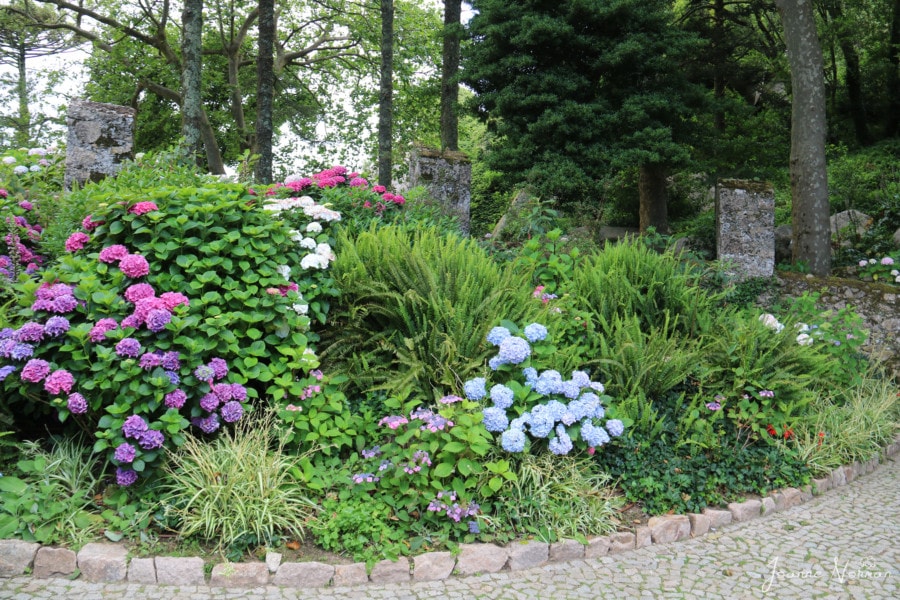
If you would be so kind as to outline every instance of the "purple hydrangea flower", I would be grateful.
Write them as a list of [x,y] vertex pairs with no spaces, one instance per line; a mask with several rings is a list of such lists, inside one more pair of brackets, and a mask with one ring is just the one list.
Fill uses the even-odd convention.
[[0,368],[0,381],[4,380],[11,374],[16,371],[16,367],[11,365],[7,365]]
[[16,339],[20,342],[39,342],[43,339],[45,332],[44,326],[39,323],[33,322],[29,322],[22,325],[16,333]]
[[233,400],[228,402],[222,407],[221,412],[223,420],[228,423],[232,423],[237,421],[243,416],[243,406],[238,402]]
[[10,355],[14,360],[23,360],[32,357],[34,353],[34,347],[25,343],[14,343],[11,350]]
[[216,380],[220,380],[224,378],[228,372],[228,368],[227,363],[224,359],[216,357],[209,361],[209,366],[213,371],[214,376]]
[[162,361],[162,365],[164,369],[172,371],[178,371],[180,368],[180,356],[179,352],[175,351],[168,351],[163,354]]
[[68,396],[67,403],[68,410],[73,414],[83,414],[87,412],[88,407],[85,398],[79,393],[73,393]]
[[169,408],[181,409],[184,405],[186,400],[186,394],[182,389],[177,389],[165,395],[164,401],[165,405]]
[[163,446],[165,439],[164,435],[160,431],[154,430],[149,430],[142,433],[138,438],[139,444],[144,450],[152,450],[161,448]]
[[122,443],[115,449],[114,458],[121,463],[132,463],[136,456],[136,450],[133,445],[126,443]]
[[247,390],[243,385],[236,383],[231,384],[231,389],[232,399],[241,402],[245,401],[247,398]]
[[118,324],[113,318],[105,318],[99,320],[92,328],[89,333],[89,337],[92,342],[98,343],[104,341],[106,337],[106,332],[118,328]]
[[57,337],[64,334],[70,330],[70,324],[67,318],[60,316],[53,316],[46,321],[45,328],[45,332],[52,337]]
[[220,383],[212,385],[212,391],[220,402],[224,403],[229,401],[233,399],[233,393],[231,384],[225,383]]
[[41,359],[30,359],[21,372],[21,379],[26,382],[37,383],[43,380],[50,372],[50,366],[48,362]]
[[118,486],[127,487],[134,484],[138,478],[136,471],[119,467],[116,471],[116,479]]
[[165,370],[165,374],[168,378],[171,384],[176,386],[180,384],[180,377],[177,372],[169,370]]
[[140,342],[133,338],[124,338],[116,344],[115,350],[117,355],[121,357],[136,358],[141,352],[142,348]]
[[127,438],[138,439],[142,433],[149,429],[148,425],[144,419],[138,415],[133,415],[128,417],[123,424],[122,429],[123,435]]
[[160,366],[162,362],[162,357],[158,354],[154,352],[149,352],[142,355],[139,362],[140,367],[147,370]]
[[206,393],[201,399],[199,404],[202,409],[208,412],[212,412],[216,410],[220,403],[219,398],[213,393]]
[[169,311],[162,309],[154,309],[149,312],[146,322],[148,329],[154,332],[159,332],[165,329],[166,325],[171,321],[172,316]]
[[218,415],[219,414],[213,413],[204,418],[195,418],[191,420],[191,423],[200,429],[205,433],[210,434],[216,431],[220,427]]

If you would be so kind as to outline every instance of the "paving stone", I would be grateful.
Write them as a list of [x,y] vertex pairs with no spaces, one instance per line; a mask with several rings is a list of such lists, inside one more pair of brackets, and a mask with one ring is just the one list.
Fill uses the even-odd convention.
[[448,578],[451,574],[456,564],[456,559],[451,552],[431,552],[413,557],[413,579],[416,581],[427,581],[442,580]]
[[762,507],[761,511],[763,515],[768,515],[773,513],[777,511],[775,500],[771,497],[765,497],[761,499]]
[[588,538],[588,543],[585,549],[585,558],[590,559],[605,556],[609,553],[610,543],[610,538],[607,536],[598,536],[594,537]]
[[732,514],[733,522],[744,522],[759,517],[761,513],[761,508],[762,504],[760,500],[753,499],[749,499],[742,502],[728,503],[728,508]]
[[569,539],[564,539],[559,542],[551,543],[549,551],[549,561],[556,562],[567,561],[584,558],[585,552],[585,545],[575,540]]
[[281,564],[282,558],[282,554],[275,552],[266,552],[265,558],[265,562],[268,569],[270,573],[276,573],[278,569]]
[[157,582],[161,584],[174,585],[199,585],[205,583],[204,562],[201,557],[156,557],[155,562]]
[[635,531],[635,548],[641,548],[649,546],[653,543],[651,527],[643,526],[638,526]]
[[328,586],[335,574],[335,567],[321,562],[309,561],[311,562],[293,562],[280,564],[272,579],[274,585],[304,589]]
[[509,550],[492,544],[461,544],[455,570],[459,575],[473,575],[477,573],[495,573],[501,570],[507,563],[509,556]]
[[691,529],[691,537],[700,537],[706,535],[710,529],[712,520],[708,515],[694,513],[690,513],[688,517]]
[[522,543],[516,542],[509,544],[508,548],[509,557],[508,566],[510,570],[515,571],[532,568],[545,564],[549,558],[549,544],[543,542],[533,541]]
[[732,513],[728,510],[711,508],[707,507],[702,510],[702,514],[710,518],[710,528],[717,529],[732,522],[733,518]]
[[41,544],[16,540],[0,540],[0,577],[14,577],[24,574],[27,569],[32,566],[36,554]]
[[41,547],[38,550],[34,559],[33,576],[38,578],[61,577],[67,577],[74,573],[77,568],[77,556],[75,552],[67,548]]
[[217,564],[213,567],[210,578],[210,585],[220,587],[250,587],[265,586],[269,580],[269,572],[266,564],[261,562],[247,563],[237,563],[227,562]]
[[689,538],[691,533],[691,526],[689,517],[686,515],[664,515],[650,518],[648,524],[652,537],[653,544],[662,544],[669,543]]
[[132,558],[128,565],[127,579],[129,583],[156,583],[156,575],[155,562],[153,558]]
[[618,532],[610,536],[609,554],[615,554],[635,549],[635,537],[634,533],[628,532]]
[[123,546],[114,544],[98,543],[88,543],[77,554],[77,564],[82,576],[86,581],[95,582],[112,582],[125,580],[127,573],[127,549]]
[[348,565],[335,565],[333,580],[334,586],[350,586],[359,585],[364,583],[368,583],[368,576],[365,563],[355,563]]
[[388,560],[382,560],[374,565],[369,577],[370,581],[374,583],[399,583],[408,582],[411,578],[409,560],[405,557],[401,557],[398,561]]

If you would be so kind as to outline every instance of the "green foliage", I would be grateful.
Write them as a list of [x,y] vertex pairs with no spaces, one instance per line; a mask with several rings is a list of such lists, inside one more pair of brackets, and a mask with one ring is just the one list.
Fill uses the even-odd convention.
[[335,278],[342,291],[340,306],[334,310],[334,326],[322,335],[321,354],[348,376],[353,390],[366,390],[378,387],[400,397],[439,398],[479,370],[488,352],[483,340],[491,323],[500,315],[526,322],[539,308],[528,299],[528,286],[523,277],[507,267],[498,266],[475,242],[452,235],[442,236],[434,228],[426,228],[412,235],[400,228],[394,226],[367,230],[353,240],[343,233],[338,240],[338,258],[334,265]]
[[310,528],[314,535],[318,545],[327,550],[345,553],[352,556],[354,560],[365,561],[370,566],[380,559],[394,559],[406,553],[406,533],[394,527],[391,521],[391,508],[376,499],[365,497],[352,497],[347,499],[326,499],[323,503],[319,518],[310,523]]
[[540,286],[543,293],[551,294],[560,291],[571,278],[580,254],[577,248],[563,249],[565,242],[561,240],[563,232],[558,228],[538,237],[534,237],[527,241],[520,251],[517,263],[519,267],[531,274],[533,285]]
[[299,467],[302,457],[286,452],[284,442],[273,435],[274,418],[270,416],[246,421],[210,443],[190,436],[179,451],[171,455],[167,470],[163,501],[167,518],[175,519],[179,533],[183,537],[198,536],[204,540],[215,542],[218,549],[239,553],[252,546],[271,544],[278,536],[285,535],[302,538],[315,511],[315,505],[308,496],[305,477]]
[[599,466],[607,471],[621,488],[627,501],[639,503],[646,514],[659,515],[674,512],[681,514],[701,511],[704,507],[720,505],[737,500],[744,494],[765,494],[777,488],[801,485],[809,481],[809,470],[802,462],[790,454],[781,452],[775,447],[738,445],[711,452],[688,447],[677,449],[663,437],[649,440],[623,439],[598,456]]
[[105,521],[98,514],[93,497],[98,485],[93,473],[97,470],[97,457],[75,439],[54,438],[50,449],[44,449],[39,442],[22,443],[23,458],[16,463],[13,473],[5,472],[0,481],[0,539],[14,538],[46,544],[64,542],[82,544],[90,540],[100,532]]
[[507,508],[498,516],[498,520],[521,536],[532,535],[545,542],[554,542],[564,538],[585,540],[587,536],[608,533],[615,530],[615,518],[622,499],[616,496],[609,475],[599,471],[596,464],[589,459],[545,454],[537,455],[526,454],[516,461],[514,471],[517,475],[516,480],[503,488],[499,502]]
[[[297,396],[287,395],[277,398],[273,398],[279,407],[279,416],[286,429],[285,443],[303,449],[318,447],[321,454],[325,456],[338,455],[365,442],[364,434],[370,414],[352,411],[345,395],[340,389],[340,385],[346,382],[346,375],[326,376],[316,369],[307,377],[298,379],[296,383],[302,391]],[[309,486],[318,487],[316,482],[310,481]]]

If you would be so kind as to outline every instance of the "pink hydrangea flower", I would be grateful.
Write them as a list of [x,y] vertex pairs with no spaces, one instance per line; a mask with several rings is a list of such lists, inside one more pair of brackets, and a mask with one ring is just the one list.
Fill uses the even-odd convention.
[[75,232],[69,236],[65,243],[65,248],[67,252],[75,252],[82,249],[86,243],[90,241],[90,239],[88,235],[82,232]]
[[92,221],[92,215],[88,215],[83,219],[81,224],[83,229],[90,231],[99,226],[105,223],[105,221]]
[[184,295],[178,292],[166,292],[161,295],[161,299],[163,302],[165,308],[170,311],[174,310],[179,305],[189,306],[189,299]]
[[156,204],[152,202],[148,201],[139,202],[129,208],[127,212],[137,215],[142,215],[154,211],[159,210]]
[[881,259],[880,263],[885,266],[889,266],[894,264],[894,262],[893,258],[889,256],[886,256]]
[[128,254],[121,259],[119,263],[119,267],[126,276],[130,278],[135,278],[142,277],[149,274],[149,264],[143,256],[138,254]]
[[98,257],[101,262],[108,263],[113,263],[122,260],[125,256],[129,255],[128,249],[122,245],[112,245],[101,250]]
[[50,366],[48,362],[41,359],[30,359],[21,372],[21,380],[28,382],[37,383],[43,380],[50,372]]
[[60,368],[59,370],[53,371],[46,379],[44,383],[44,389],[48,392],[55,395],[61,394],[62,392],[69,393],[74,385],[74,378],[71,373]]
[[125,291],[124,295],[127,300],[134,303],[144,298],[155,296],[155,291],[151,285],[144,283],[139,283],[128,287]]

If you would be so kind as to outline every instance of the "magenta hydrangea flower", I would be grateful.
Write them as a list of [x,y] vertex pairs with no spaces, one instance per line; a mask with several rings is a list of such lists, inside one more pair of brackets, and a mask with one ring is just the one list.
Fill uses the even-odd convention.
[[142,355],[139,362],[140,367],[146,370],[161,366],[162,362],[162,356],[154,352],[149,352]]
[[130,302],[135,303],[144,298],[155,296],[155,291],[152,286],[146,283],[140,283],[129,286],[125,291],[123,296]]
[[121,463],[132,463],[136,456],[136,450],[134,446],[126,442],[121,444],[115,449],[114,456],[115,460]]
[[73,393],[68,396],[67,403],[68,410],[73,414],[83,414],[87,412],[88,406],[85,398],[79,393]]
[[177,389],[165,395],[164,402],[167,408],[181,409],[184,405],[186,400],[186,394],[182,389]]
[[86,234],[82,232],[75,232],[69,236],[65,243],[65,248],[67,252],[75,252],[81,250],[86,243],[90,241],[90,237]]
[[202,409],[208,412],[212,412],[218,408],[220,402],[218,397],[213,393],[206,393],[201,399],[199,404]]
[[[20,202],[19,203],[19,207],[27,211],[29,211],[33,209],[33,205],[31,202],[27,201],[22,201]],[[3,197],[6,197],[6,194],[3,194]]]
[[136,358],[141,352],[142,347],[139,341],[133,338],[124,338],[116,344],[115,350],[117,355],[121,357]]
[[89,333],[89,337],[92,342],[98,343],[105,340],[107,332],[118,328],[118,324],[113,318],[105,318],[99,320],[92,328]]
[[129,317],[134,323],[133,327],[138,328],[143,324],[145,324],[151,312],[155,310],[166,310],[165,301],[160,297],[146,297],[139,300],[135,303],[135,309],[133,314]]
[[40,359],[30,359],[21,372],[21,380],[28,382],[37,383],[43,380],[50,372],[50,366],[47,361]]
[[81,224],[83,229],[90,231],[102,224],[106,222],[102,221],[92,221],[92,215],[88,215],[83,219]]
[[139,445],[146,450],[152,450],[161,448],[163,446],[165,439],[164,435],[160,431],[154,430],[149,430],[143,433],[138,437]]
[[44,383],[44,389],[48,392],[55,395],[61,394],[62,392],[69,393],[74,383],[74,378],[72,374],[62,368],[51,373],[46,379]]
[[172,311],[179,305],[189,306],[189,299],[183,294],[176,292],[166,292],[161,295],[161,297],[164,306],[167,310]]
[[233,394],[231,385],[227,383],[220,383],[212,386],[212,392],[220,402],[227,402],[233,399]]
[[138,254],[128,254],[119,261],[119,267],[126,276],[130,278],[138,278],[149,274],[149,264],[143,256]]
[[114,245],[103,248],[99,254],[98,260],[104,263],[110,264],[121,260],[125,257],[129,255],[128,249],[122,245]]
[[122,426],[123,435],[127,438],[138,439],[141,434],[149,429],[148,425],[144,419],[138,415],[132,415],[126,419]]
[[120,467],[116,469],[116,481],[119,486],[126,487],[133,485],[137,481],[138,477],[137,473],[132,469],[124,469]]
[[226,403],[221,410],[222,419],[228,423],[233,423],[239,420],[243,414],[243,406],[238,402],[233,400]]
[[148,201],[142,201],[144,202],[139,202],[129,208],[128,211],[129,213],[137,215],[142,215],[154,211],[159,210],[156,204],[152,202]]
[[48,319],[44,327],[45,333],[53,337],[57,337],[66,333],[70,328],[70,323],[65,317],[59,316],[54,316]]

